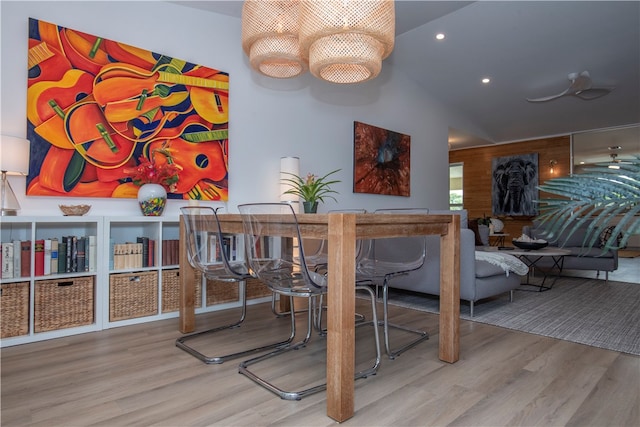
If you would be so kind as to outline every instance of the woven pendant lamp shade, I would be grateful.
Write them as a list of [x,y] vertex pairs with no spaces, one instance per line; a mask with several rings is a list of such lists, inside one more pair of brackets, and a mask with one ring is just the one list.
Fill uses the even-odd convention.
[[382,62],[393,51],[395,30],[395,6],[393,0],[300,0],[300,22],[299,39],[302,52],[308,54],[309,68],[312,74],[316,77],[330,82],[344,84],[361,82],[375,78],[381,70]]
[[242,46],[249,59],[252,68],[265,75],[276,78],[288,78],[295,77],[305,72],[308,68],[306,62],[301,53],[298,41],[299,15],[299,0],[248,0],[243,3],[242,22]]

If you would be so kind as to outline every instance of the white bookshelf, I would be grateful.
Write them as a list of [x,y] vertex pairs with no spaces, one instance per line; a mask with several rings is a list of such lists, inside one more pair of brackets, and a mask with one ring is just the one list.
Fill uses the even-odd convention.
[[[163,272],[176,274],[179,269],[179,257],[175,255],[173,263],[163,265],[163,240],[179,240],[179,216],[150,217],[138,216],[134,217],[116,216],[17,216],[15,217],[2,217],[0,224],[0,234],[2,243],[18,240],[31,240],[31,250],[30,257],[31,267],[29,277],[0,278],[0,285],[15,283],[27,283],[29,288],[28,333],[0,339],[0,347],[9,346],[101,330],[109,328],[178,317],[178,311],[163,311],[162,301],[163,279]],[[40,281],[69,281],[75,278],[93,277],[93,322],[87,325],[66,327],[44,332],[35,331],[34,313],[36,284]],[[57,238],[60,242],[63,236],[81,236],[96,235],[96,265],[92,271],[70,272],[35,276],[34,244],[35,240]],[[133,282],[139,276],[149,277],[155,275],[157,282],[156,294],[157,309],[153,313],[124,319],[110,320],[110,282],[112,278],[128,277]],[[111,243],[136,242],[137,238],[143,236],[155,240],[155,263],[151,266],[116,269],[110,267]],[[197,313],[219,310],[239,306],[239,302],[227,302],[210,306],[206,306],[206,282],[202,280],[200,293],[202,301]],[[3,316],[10,315],[3,311]]]

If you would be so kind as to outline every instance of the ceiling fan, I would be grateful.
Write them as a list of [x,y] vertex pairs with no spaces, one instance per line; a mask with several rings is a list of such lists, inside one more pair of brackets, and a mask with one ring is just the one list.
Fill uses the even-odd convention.
[[571,82],[568,88],[559,94],[538,98],[527,98],[527,101],[532,102],[545,102],[567,96],[575,96],[584,100],[591,100],[599,98],[606,95],[612,91],[615,87],[593,87],[591,78],[588,71],[584,71],[580,73],[569,73],[568,78]]

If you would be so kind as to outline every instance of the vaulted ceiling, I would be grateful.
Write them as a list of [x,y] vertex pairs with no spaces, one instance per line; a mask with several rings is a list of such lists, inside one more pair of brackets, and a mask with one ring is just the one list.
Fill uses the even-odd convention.
[[[461,113],[484,134],[471,136],[465,129],[452,129],[451,148],[461,148],[471,145],[508,142],[640,123],[640,1],[487,1],[471,2],[449,1],[396,1],[396,48],[386,62],[403,71],[428,93],[453,110]],[[611,94],[589,101],[570,96],[543,103],[529,103],[525,98],[536,98],[563,92],[569,85],[568,73],[589,71],[595,86],[615,87]],[[175,3],[236,17],[241,17],[242,1],[180,1]],[[435,40],[436,33],[446,34],[444,40]],[[481,78],[491,78],[490,84],[482,84]]]

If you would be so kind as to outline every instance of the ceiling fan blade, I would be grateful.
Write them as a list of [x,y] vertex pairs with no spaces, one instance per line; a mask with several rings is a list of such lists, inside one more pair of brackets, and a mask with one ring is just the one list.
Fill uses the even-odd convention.
[[554,100],[567,95],[568,93],[568,89],[558,94],[544,97],[536,98],[530,99],[532,98],[527,98],[525,99],[529,102],[545,102],[549,101]]
[[599,98],[606,95],[611,92],[614,88],[589,88],[591,89],[581,91],[574,94],[576,96],[584,100],[591,100]]

